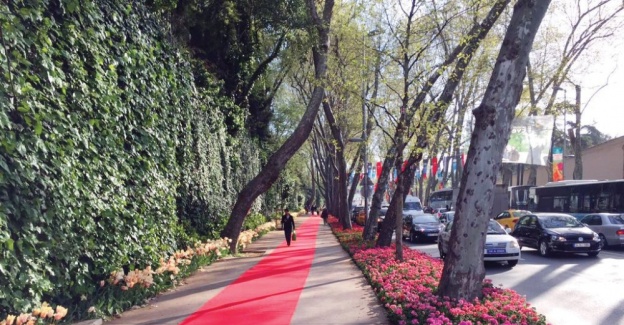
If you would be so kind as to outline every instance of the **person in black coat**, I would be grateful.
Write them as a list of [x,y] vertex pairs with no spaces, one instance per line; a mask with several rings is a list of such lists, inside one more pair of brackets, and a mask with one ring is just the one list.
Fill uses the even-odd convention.
[[288,245],[289,247],[291,243],[292,233],[295,229],[295,226],[294,217],[290,214],[288,209],[284,209],[284,214],[282,217],[281,221],[282,227],[284,231],[286,240]]
[[328,218],[329,214],[327,208],[323,208],[322,210],[321,217],[323,219],[324,225],[327,225]]

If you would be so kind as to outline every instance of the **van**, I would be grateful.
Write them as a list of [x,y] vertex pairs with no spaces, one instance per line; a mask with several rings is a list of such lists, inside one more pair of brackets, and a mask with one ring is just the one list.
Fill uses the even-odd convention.
[[424,214],[423,208],[421,204],[421,202],[418,197],[414,196],[408,195],[405,200],[403,207],[403,215],[417,215]]

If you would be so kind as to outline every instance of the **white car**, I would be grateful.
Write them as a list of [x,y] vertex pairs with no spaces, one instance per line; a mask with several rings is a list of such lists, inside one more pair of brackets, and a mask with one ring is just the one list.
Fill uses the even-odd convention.
[[[509,267],[514,267],[520,259],[521,255],[521,249],[516,239],[507,233],[505,229],[497,222],[493,220],[489,220],[484,251],[484,261],[494,261],[501,262],[506,261]],[[441,259],[444,259],[449,248],[449,241],[453,222],[451,220],[439,234],[438,243],[438,247]]]

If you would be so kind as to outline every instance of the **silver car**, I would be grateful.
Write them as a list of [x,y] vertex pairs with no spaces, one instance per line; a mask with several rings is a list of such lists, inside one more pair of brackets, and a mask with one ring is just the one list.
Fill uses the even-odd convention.
[[454,217],[455,211],[445,211],[447,212],[443,212],[439,218],[440,222],[444,224],[446,224],[452,221],[453,221]]
[[[484,251],[484,261],[489,262],[502,262],[506,261],[509,267],[511,268],[517,265],[521,257],[521,249],[516,239],[508,234],[504,228],[497,222],[493,220],[489,220]],[[453,221],[450,221],[440,233],[438,241],[438,247],[440,258],[444,259],[449,251],[449,245],[450,237]]]
[[620,246],[624,245],[624,217],[622,214],[612,213],[595,213],[593,214],[589,214],[582,218],[581,222],[585,224],[596,233],[598,233],[600,238],[602,247],[613,246]]

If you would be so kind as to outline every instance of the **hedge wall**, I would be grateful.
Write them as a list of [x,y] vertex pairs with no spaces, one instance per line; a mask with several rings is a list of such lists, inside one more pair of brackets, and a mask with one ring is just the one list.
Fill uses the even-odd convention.
[[238,189],[259,170],[259,156],[251,140],[227,136],[223,112],[241,111],[228,100],[218,97],[218,84],[182,51],[171,46],[166,28],[140,1],[110,0],[87,1],[69,0],[13,0],[0,3],[1,48],[0,52],[0,194],[0,314],[28,310],[43,300],[69,306],[81,297],[93,295],[98,282],[120,267],[141,268],[198,237],[214,237],[220,231]]

